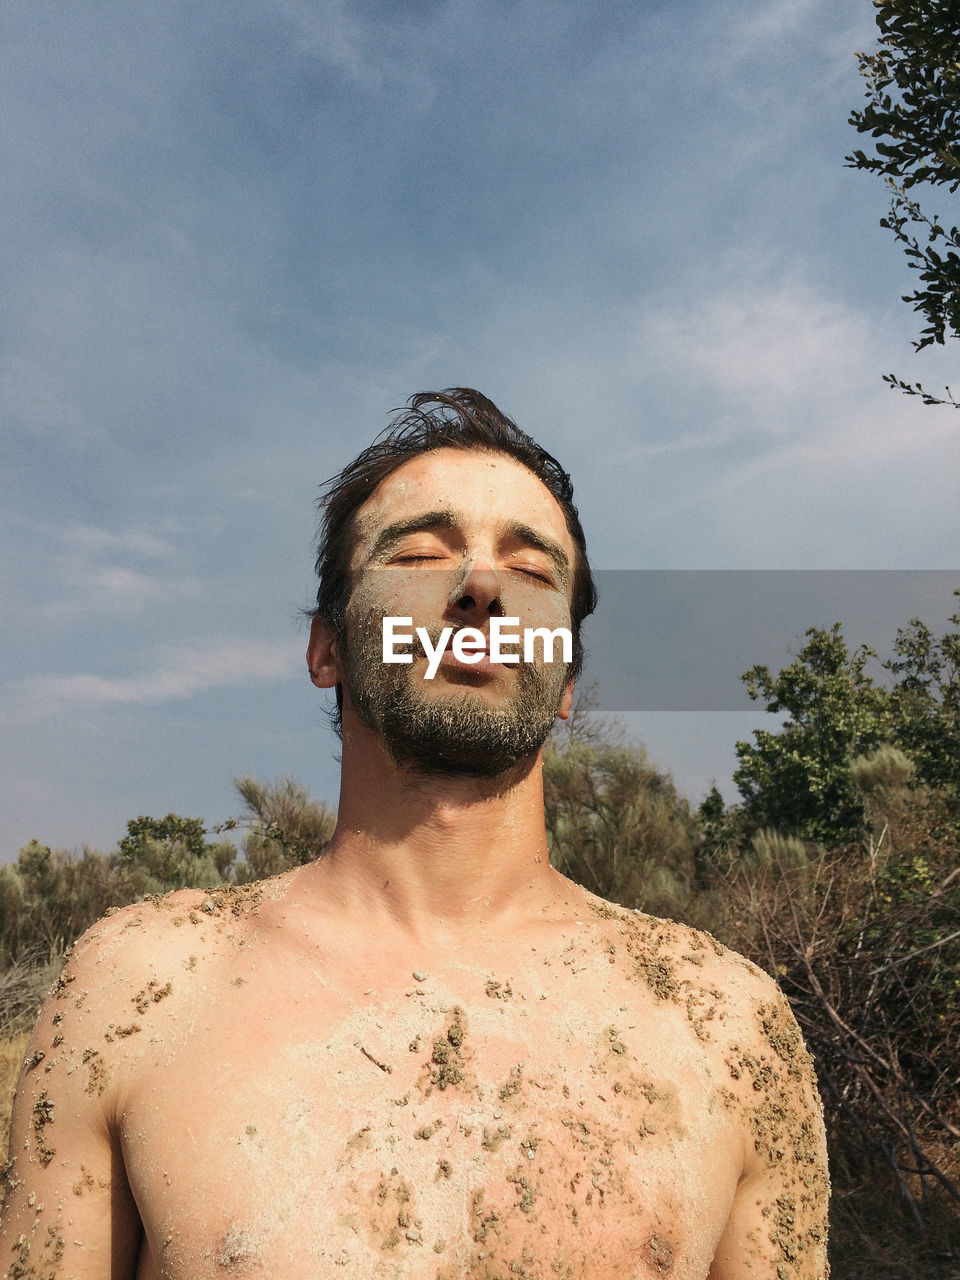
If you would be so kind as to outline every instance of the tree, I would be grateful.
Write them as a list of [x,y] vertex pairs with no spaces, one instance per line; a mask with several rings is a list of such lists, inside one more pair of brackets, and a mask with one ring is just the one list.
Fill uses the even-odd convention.
[[225,879],[236,854],[234,846],[228,842],[207,843],[203,819],[185,818],[172,812],[160,819],[142,815],[127,823],[127,835],[118,842],[118,854],[120,865],[129,869],[144,871],[157,882],[153,891],[190,887],[209,887]]
[[589,713],[589,696],[564,728],[551,737],[544,752],[544,795],[545,821],[552,865],[597,895],[656,914],[688,919],[693,907],[699,833],[697,821],[667,774],[661,773],[647,759],[643,747],[621,742],[619,734]]
[[[919,185],[942,187],[955,194],[960,183],[960,8],[954,0],[874,0],[880,40],[874,53],[858,53],[859,69],[866,82],[867,107],[850,115],[850,122],[859,132],[876,138],[872,154],[858,149],[846,158],[847,166],[881,175],[891,192],[890,212],[881,222],[903,246],[910,267],[919,272],[922,287],[903,297],[920,314],[923,324],[915,351],[960,335],[960,232],[955,225],[948,230],[938,217],[925,212],[909,192]],[[883,378],[891,386],[931,404],[949,403],[960,408],[948,386],[946,400],[929,393],[919,383],[910,384],[890,373]]]
[[960,812],[960,610],[949,618],[954,629],[938,639],[919,618],[913,618],[907,628],[899,631],[894,647],[896,657],[885,665],[897,678],[892,700],[896,743],[915,764],[920,782],[942,791],[953,812]]
[[32,839],[20,849],[17,862],[0,867],[0,968],[27,955],[45,961],[59,953],[111,906],[132,899],[124,896],[113,861],[98,851],[85,848],[79,856],[62,849],[54,850]]
[[244,801],[247,813],[240,823],[248,827],[244,839],[244,862],[237,868],[237,877],[240,881],[266,878],[320,857],[336,827],[336,815],[325,803],[312,800],[306,788],[289,777],[283,777],[275,783],[263,783],[247,775],[234,779],[234,786]]
[[763,699],[770,713],[786,712],[789,716],[777,734],[757,729],[754,743],[738,742],[736,748],[740,764],[733,775],[749,815],[758,827],[769,827],[826,844],[843,843],[856,837],[863,823],[863,803],[852,776],[852,761],[878,748],[890,735],[889,692],[876,686],[864,667],[875,654],[865,646],[850,654],[838,622],[828,631],[808,629],[807,642],[794,661],[773,677],[766,666],[756,665],[742,677],[753,700]]
[[807,643],[793,662],[774,676],[761,664],[742,675],[752,699],[765,701],[767,711],[788,714],[778,733],[756,730],[753,743],[737,743],[739,766],[734,775],[749,825],[731,825],[728,816],[702,811],[708,833],[715,827],[713,842],[730,831],[738,841],[764,825],[831,846],[859,838],[866,826],[863,780],[874,777],[877,786],[907,770],[911,786],[935,793],[946,820],[955,827],[960,813],[960,610],[951,616],[952,630],[938,639],[918,617],[897,632],[892,659],[883,663],[891,682],[877,685],[865,669],[869,660],[877,656],[865,645],[850,654],[838,622],[829,631],[807,630]]

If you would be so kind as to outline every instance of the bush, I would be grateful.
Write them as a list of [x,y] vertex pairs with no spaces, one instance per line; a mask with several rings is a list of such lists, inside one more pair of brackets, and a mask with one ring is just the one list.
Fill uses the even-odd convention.
[[[910,1280],[957,1274],[936,1262],[960,1247],[959,1192],[960,1097],[955,1084],[960,1054],[960,889],[956,846],[937,839],[938,807],[933,803],[910,814],[912,830],[894,829],[894,853],[871,839],[810,861],[808,876],[727,880],[730,908],[721,936],[776,976],[791,1003],[815,1060],[826,1110],[835,1190],[833,1266],[848,1280],[885,1275]],[[882,1256],[866,1245],[884,1239]],[[879,1226],[875,1215],[885,1203]]]
[[245,804],[247,812],[244,821],[248,824],[243,843],[244,861],[237,869],[237,881],[247,882],[272,876],[320,857],[331,837],[336,824],[336,815],[326,804],[312,800],[305,787],[286,776],[274,783],[262,783],[246,774],[233,782]]
[[587,708],[576,713],[568,729],[551,737],[544,753],[544,792],[545,818],[552,865],[595,894],[628,907],[638,907],[653,914],[698,922],[709,900],[696,895],[697,857],[700,841],[699,823],[685,799],[679,796],[670,776],[650,764],[642,747],[621,742],[619,734],[592,716]]

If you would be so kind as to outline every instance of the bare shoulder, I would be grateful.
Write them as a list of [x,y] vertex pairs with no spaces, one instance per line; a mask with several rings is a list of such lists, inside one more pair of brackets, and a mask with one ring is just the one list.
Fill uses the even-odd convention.
[[121,1121],[130,1095],[154,1078],[156,1063],[203,1013],[202,1002],[240,950],[258,936],[260,910],[283,893],[283,883],[269,882],[236,890],[183,891],[118,910],[92,926],[74,946],[41,1009],[21,1070],[14,1104],[0,1228],[0,1274],[21,1275],[69,1274],[84,1279],[104,1274],[104,1255],[127,1260],[110,1273],[116,1276],[134,1275],[141,1223],[128,1185],[117,1171],[123,1167]]
[[700,1039],[717,1041],[727,1048],[736,1045],[748,1053],[758,1049],[772,1052],[793,1069],[809,1062],[796,1021],[777,983],[753,962],[718,941],[711,934],[688,925],[630,910],[587,894],[587,906],[615,934],[636,977],[660,1001],[684,1006],[694,1031]]
[[822,1113],[813,1062],[789,1003],[774,980],[756,965],[704,932],[673,921],[652,917],[593,899],[590,909],[610,923],[639,982],[663,1005],[674,1007],[709,1060],[713,1087],[725,1105],[739,1117],[747,1145],[745,1166],[780,1160],[788,1149],[797,1162],[822,1170],[825,1165]]
[[49,996],[42,1015],[83,1022],[93,1015],[123,1019],[129,1015],[143,1016],[149,1008],[176,994],[179,976],[202,965],[210,966],[248,944],[258,931],[260,906],[282,893],[279,882],[266,881],[258,884],[203,890],[180,890],[113,911],[89,929],[69,951],[61,974]]
[[[262,907],[283,896],[283,877],[260,884],[206,891],[183,890],[115,910],[92,926],[69,951],[62,970],[40,1010],[20,1080],[21,1101],[49,1110],[51,1124],[58,1098],[90,1112],[90,1121],[110,1131],[123,1109],[125,1084],[146,1050],[164,1037],[172,1021],[182,1022],[185,1011],[196,1015],[206,992],[215,992],[217,973],[228,974],[239,952],[257,938]],[[195,980],[205,973],[208,982]]]
[[611,944],[623,949],[638,978],[660,1004],[674,1008],[674,1027],[683,1022],[701,1047],[707,1068],[701,1081],[708,1107],[721,1107],[740,1131],[742,1167],[736,1200],[709,1280],[727,1280],[768,1266],[773,1273],[819,1280],[826,1272],[825,1249],[829,1181],[823,1116],[813,1063],[788,1002],[771,976],[709,935],[676,922],[650,917],[593,899],[590,906],[599,918],[609,921]]

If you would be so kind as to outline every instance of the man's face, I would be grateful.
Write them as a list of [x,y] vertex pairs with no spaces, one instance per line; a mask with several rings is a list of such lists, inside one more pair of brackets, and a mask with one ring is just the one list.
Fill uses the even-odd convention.
[[384,481],[357,514],[357,540],[351,560],[352,588],[340,650],[346,693],[363,724],[381,736],[396,761],[434,775],[497,776],[538,751],[558,716],[567,712],[572,691],[563,661],[544,662],[539,644],[534,662],[514,664],[493,663],[487,653],[474,665],[458,661],[449,644],[432,681],[424,678],[428,657],[414,640],[412,664],[384,664],[382,648],[382,618],[388,616],[413,618],[409,632],[424,626],[434,647],[443,628],[473,627],[489,637],[491,616],[518,617],[521,634],[526,627],[571,627],[569,606],[575,550],[558,503],[535,475],[506,455],[443,448],[406,463]]

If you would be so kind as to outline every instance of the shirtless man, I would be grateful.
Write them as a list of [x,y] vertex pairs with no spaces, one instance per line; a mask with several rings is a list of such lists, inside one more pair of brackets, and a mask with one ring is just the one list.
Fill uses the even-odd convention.
[[342,708],[342,785],[337,832],[321,860],[242,890],[187,891],[115,912],[80,941],[42,1011],[18,1087],[1,1263],[8,1277],[324,1280],[613,1280],[823,1280],[827,1185],[822,1119],[811,1065],[785,1001],[769,978],[704,934],[602,902],[551,869],[543,821],[540,748],[556,717],[568,716],[580,650],[572,663],[466,664],[448,649],[432,682],[421,651],[411,666],[382,663],[381,618],[407,616],[435,637],[443,626],[489,628],[492,616],[576,631],[595,598],[568,479],[556,464],[475,391],[416,397],[388,440],[369,449],[331,485],[317,568],[322,576],[307,658],[314,685],[337,688]]

